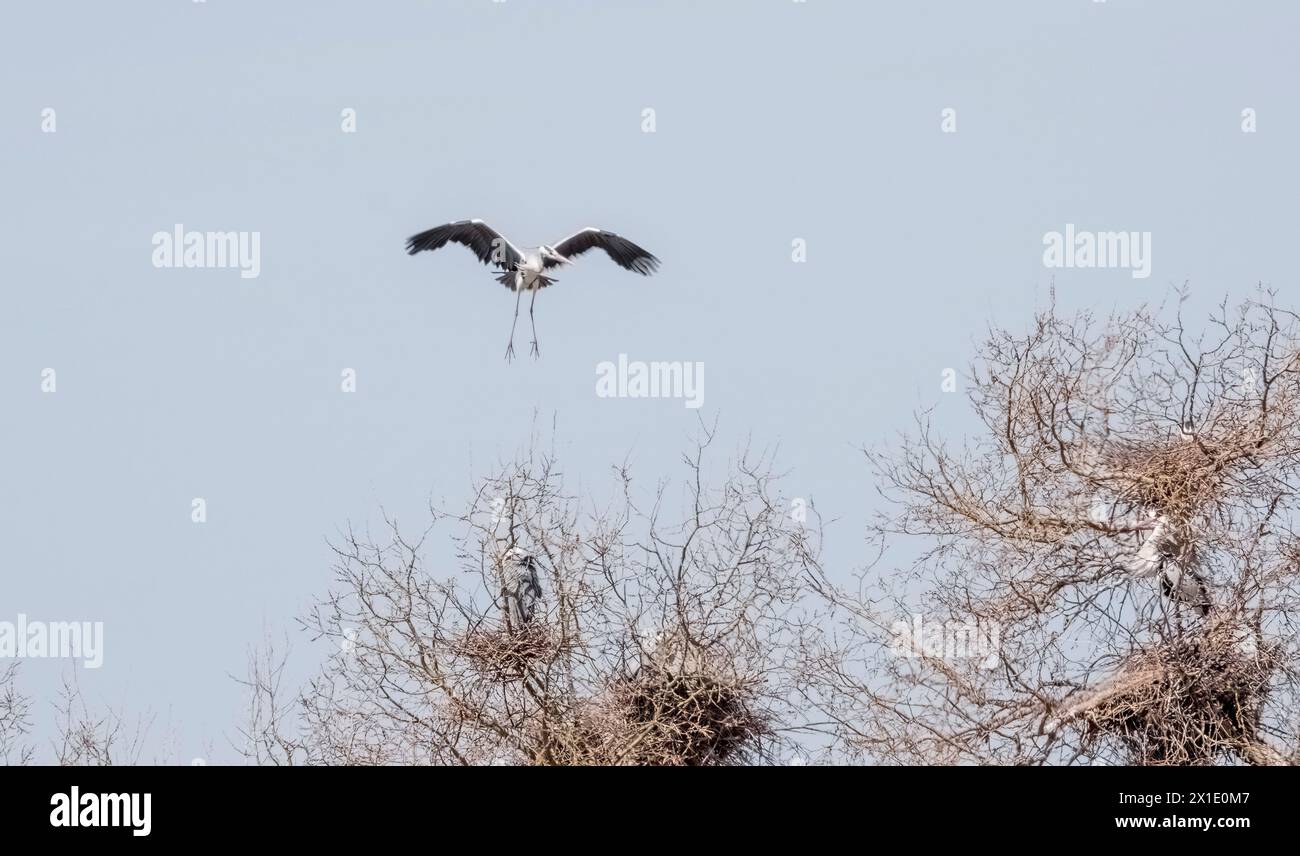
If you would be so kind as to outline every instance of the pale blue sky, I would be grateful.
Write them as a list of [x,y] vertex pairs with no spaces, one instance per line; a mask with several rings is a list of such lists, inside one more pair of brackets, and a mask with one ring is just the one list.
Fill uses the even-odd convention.
[[[330,582],[325,538],[347,522],[375,521],[380,504],[415,524],[428,498],[464,499],[471,476],[526,441],[534,416],[555,424],[567,474],[595,486],[627,455],[644,482],[674,470],[697,416],[679,401],[597,399],[595,365],[618,357],[705,363],[704,418],[720,417],[721,443],[779,444],[789,494],[811,496],[833,524],[826,556],[839,575],[860,563],[863,524],[878,502],[859,448],[907,428],[915,408],[937,404],[940,424],[957,434],[969,427],[962,398],[938,393],[942,368],[963,366],[988,323],[1020,327],[1053,281],[1065,307],[1128,308],[1189,280],[1198,308],[1263,282],[1293,295],[1300,122],[1296,114],[1298,12],[1290,2],[788,2],[256,2],[172,0],[115,4],[84,1],[23,4],[8,10],[0,41],[5,312],[0,313],[0,429],[5,463],[0,485],[0,619],[104,620],[105,666],[79,675],[92,699],[157,713],[183,761],[224,745],[241,705],[235,674],[264,625],[279,633]],[[464,249],[407,258],[401,244],[413,232],[466,216],[486,219],[519,243],[550,242],[591,223],[628,235],[663,259],[661,273],[646,280],[589,255],[537,301],[542,360],[501,361],[514,301]],[[193,229],[261,231],[262,276],[249,281],[228,270],[154,270],[150,235],[180,222]],[[1069,222],[1082,229],[1151,231],[1153,275],[1043,268],[1042,235]],[[44,705],[67,663],[28,662],[23,683]],[[341,368],[358,370],[358,393],[339,392]],[[209,523],[190,523],[190,500],[207,499]],[[357,109],[358,133],[340,132],[342,108]],[[940,133],[943,108],[957,109],[958,133]],[[792,239],[808,241],[807,264],[790,262]],[[57,133],[40,132],[41,109],[57,110]],[[1241,133],[1241,110],[1257,110],[1258,133]],[[58,370],[58,392],[40,392],[44,367]],[[645,107],[657,111],[657,133],[640,131]],[[316,662],[303,644],[294,677]]]

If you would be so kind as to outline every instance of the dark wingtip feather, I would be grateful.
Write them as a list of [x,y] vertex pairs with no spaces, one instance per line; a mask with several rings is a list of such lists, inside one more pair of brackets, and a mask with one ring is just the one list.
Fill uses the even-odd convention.
[[436,249],[446,242],[444,235],[446,227],[439,226],[414,235],[406,240],[406,250],[408,254],[413,255],[423,250]]

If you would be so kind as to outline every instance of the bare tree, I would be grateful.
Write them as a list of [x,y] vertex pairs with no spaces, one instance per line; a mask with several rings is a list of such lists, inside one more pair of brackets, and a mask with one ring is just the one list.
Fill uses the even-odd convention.
[[57,737],[53,746],[55,761],[59,766],[99,766],[134,765],[141,762],[152,719],[141,716],[130,721],[122,711],[108,707],[93,713],[74,677],[65,678],[57,700],[52,704],[56,712]]
[[49,704],[55,714],[53,738],[50,742],[50,754],[39,754],[29,740],[33,727],[33,706],[30,698],[18,689],[18,663],[12,663],[0,671],[0,765],[24,765],[36,763],[51,763],[63,766],[96,766],[129,765],[140,763],[147,737],[153,722],[152,717],[139,717],[131,721],[120,711],[108,707],[92,712],[73,674],[65,676],[57,698]]
[[278,648],[268,633],[259,647],[250,651],[245,679],[235,679],[246,688],[247,708],[244,723],[238,730],[240,738],[234,747],[246,761],[259,765],[291,765],[306,761],[301,744],[295,739],[297,707],[295,699],[281,687],[290,651],[288,639]]
[[932,411],[917,415],[917,431],[890,448],[867,453],[891,507],[872,527],[872,542],[891,559],[902,549],[916,549],[916,559],[889,573],[883,560],[867,569],[858,592],[821,584],[848,624],[805,665],[807,695],[828,712],[836,745],[848,758],[900,763],[1135,764],[1279,763],[1297,758],[1297,598],[1296,479],[1300,458],[1300,382],[1297,316],[1265,294],[1238,308],[1221,305],[1198,334],[1183,324],[1182,304],[1098,319],[1087,313],[1064,317],[1052,306],[1037,316],[1027,335],[992,330],[968,374],[968,395],[980,431],[962,444],[940,438]]
[[30,700],[18,691],[16,684],[18,663],[10,663],[0,673],[0,765],[25,765],[33,761],[33,750],[29,743],[22,742],[31,729]]
[[[330,641],[333,652],[321,672],[296,699],[298,722],[288,723],[274,656],[262,656],[247,680],[254,702],[243,735],[243,752],[250,762],[354,764],[649,764],[704,765],[771,762],[792,751],[792,737],[806,722],[794,704],[792,665],[808,621],[808,582],[819,570],[820,528],[792,519],[787,503],[775,494],[769,459],[741,454],[719,486],[709,486],[705,456],[711,437],[708,433],[685,462],[684,490],[674,493],[668,482],[640,492],[625,467],[617,471],[615,498],[606,503],[568,492],[554,456],[533,449],[476,485],[467,509],[432,511],[432,523],[412,537],[386,517],[387,531],[378,539],[349,530],[336,547],[336,587],[304,620],[311,633]],[[444,529],[454,544],[459,573],[431,572],[424,567],[433,536]]]

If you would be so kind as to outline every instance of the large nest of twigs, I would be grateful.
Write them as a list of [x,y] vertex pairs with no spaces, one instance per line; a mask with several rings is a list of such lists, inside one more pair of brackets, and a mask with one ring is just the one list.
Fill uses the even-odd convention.
[[1196,511],[1219,497],[1224,477],[1222,463],[1213,446],[1204,442],[1178,436],[1168,440],[1118,445],[1108,448],[1104,457],[1105,469],[1114,474],[1110,477],[1116,482],[1119,499],[1138,507],[1156,509],[1175,518],[1188,518]]
[[530,666],[539,666],[555,661],[561,653],[562,641],[549,625],[536,621],[515,629],[501,628],[479,628],[468,631],[451,643],[455,653],[464,658],[484,677],[500,683],[522,679],[528,673]]
[[620,741],[621,762],[630,764],[696,766],[727,764],[741,760],[743,750],[768,730],[766,719],[756,708],[753,683],[703,670],[679,672],[651,666],[640,669],[635,675],[615,683],[604,701],[605,715],[619,723],[624,739]]
[[1257,645],[1252,631],[1223,624],[1137,651],[1124,659],[1114,676],[1063,712],[1059,720],[1083,725],[1085,743],[1094,745],[1105,739],[1119,740],[1130,763],[1144,765],[1210,764],[1227,757],[1250,763],[1276,763],[1276,758],[1259,734],[1260,711],[1268,693],[1271,676],[1277,664],[1277,649]]
[[755,682],[724,676],[722,672],[698,668],[679,672],[656,666],[642,666],[635,674],[616,678],[606,690],[586,703],[567,734],[553,733],[552,762],[573,764],[664,766],[711,766],[744,763],[749,749],[770,730],[768,719],[758,708]]

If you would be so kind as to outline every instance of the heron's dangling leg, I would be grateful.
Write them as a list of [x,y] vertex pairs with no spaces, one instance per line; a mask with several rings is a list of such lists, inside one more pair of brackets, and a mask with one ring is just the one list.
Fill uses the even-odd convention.
[[517,295],[516,307],[510,337],[504,358],[508,361],[512,359],[514,355],[513,342],[513,336],[516,328],[522,294],[520,290],[516,287]]
[[540,356],[540,353],[537,340],[535,326],[534,308],[536,296],[539,288],[535,288],[530,303],[530,324],[532,328],[532,335],[533,339],[531,345],[531,353],[535,358]]

